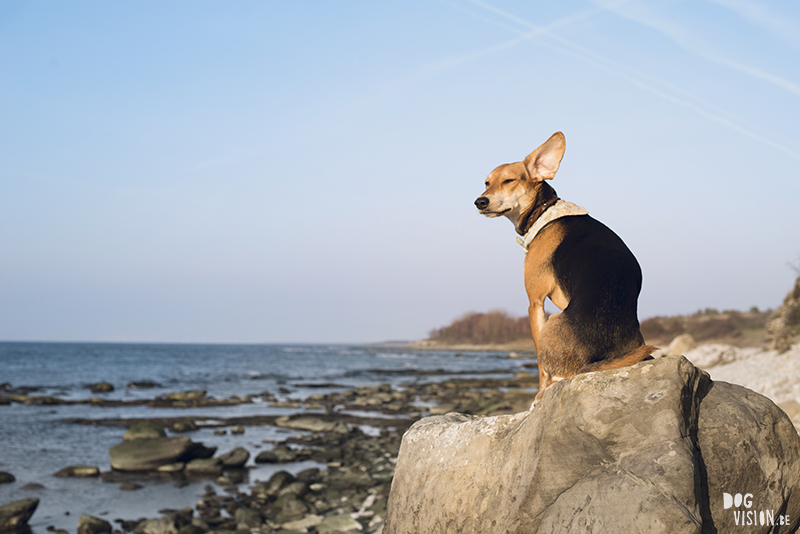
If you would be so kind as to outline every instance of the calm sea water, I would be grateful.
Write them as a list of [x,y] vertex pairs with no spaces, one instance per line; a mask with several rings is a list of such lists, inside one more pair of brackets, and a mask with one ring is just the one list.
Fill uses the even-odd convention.
[[[207,345],[171,344],[23,343],[0,343],[0,384],[9,383],[13,388],[28,387],[37,388],[31,395],[49,395],[69,399],[95,397],[85,386],[102,381],[115,385],[115,391],[101,396],[112,399],[148,399],[169,392],[204,388],[209,396],[220,398],[270,392],[280,399],[303,399],[312,394],[386,382],[399,389],[406,383],[440,380],[464,373],[495,376],[513,372],[528,360],[509,360],[506,353],[458,353],[451,351],[418,351],[387,348],[332,345]],[[38,497],[41,503],[30,523],[37,534],[43,534],[48,524],[75,532],[78,517],[85,513],[111,519],[154,517],[159,509],[194,506],[208,479],[177,488],[173,480],[146,478],[143,489],[132,492],[118,489],[118,484],[104,483],[97,479],[64,479],[51,476],[63,467],[79,464],[99,466],[102,472],[110,470],[108,449],[121,441],[124,428],[73,424],[65,420],[75,418],[95,419],[199,415],[211,418],[244,415],[297,413],[299,409],[275,408],[264,402],[226,407],[187,409],[160,409],[143,406],[107,408],[84,405],[60,406],[29,406],[14,404],[0,407],[0,470],[12,473],[18,479],[13,483],[0,485],[0,505],[27,497]],[[272,447],[263,441],[284,439],[290,431],[266,427],[247,427],[245,434],[216,436],[211,429],[201,429],[188,435],[195,441],[217,446],[220,454],[240,445],[251,451],[250,465],[258,451]],[[295,472],[317,465],[307,462],[276,467],[262,464],[251,469],[248,483],[257,479],[264,480],[280,468]],[[153,389],[131,389],[128,383],[146,381],[160,384]],[[416,375],[415,371],[443,370],[448,374]],[[341,386],[313,387],[324,384]]]

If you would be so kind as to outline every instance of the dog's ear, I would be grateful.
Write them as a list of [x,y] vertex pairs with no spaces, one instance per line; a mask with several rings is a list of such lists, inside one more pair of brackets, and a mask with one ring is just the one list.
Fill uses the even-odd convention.
[[556,132],[544,143],[525,158],[524,164],[531,178],[536,181],[554,179],[565,151],[565,136],[560,132]]

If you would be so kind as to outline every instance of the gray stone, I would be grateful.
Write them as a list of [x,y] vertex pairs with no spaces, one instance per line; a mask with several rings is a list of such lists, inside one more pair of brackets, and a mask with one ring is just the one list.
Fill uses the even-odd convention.
[[180,401],[196,401],[205,400],[206,396],[206,390],[188,390],[186,391],[181,391],[172,393],[168,393],[164,395],[165,399]]
[[178,421],[174,423],[171,428],[173,432],[187,432],[194,431],[198,430],[198,426],[194,421],[190,420],[185,420],[183,421]]
[[354,532],[361,531],[363,528],[359,522],[346,515],[330,516],[316,526],[316,531],[320,534],[328,534],[342,532]]
[[110,449],[111,467],[116,470],[123,471],[147,471],[156,469],[162,465],[189,461],[196,458],[207,458],[213,455],[216,449],[206,447],[199,443],[192,442],[187,436],[168,438],[142,438],[123,442]]
[[102,519],[88,515],[81,515],[78,520],[77,531],[78,534],[111,534],[112,530],[112,527],[110,523]]
[[325,421],[318,417],[311,415],[301,415],[299,416],[285,416],[277,418],[275,422],[277,426],[301,430],[306,430],[314,432],[328,432],[334,430],[336,426],[336,422]]
[[[684,358],[672,356],[621,369],[586,374],[554,384],[545,391],[544,398],[529,412],[493,417],[475,417],[453,414],[419,420],[404,436],[391,489],[384,534],[464,532],[498,533],[575,532],[642,532],[689,533],[733,531],[734,509],[724,510],[722,493],[753,493],[753,509],[775,511],[796,521],[800,515],[800,494],[791,490],[800,486],[800,440],[787,417],[768,400],[743,388],[712,380]],[[754,532],[771,531],[770,525]]]
[[245,449],[241,447],[237,447],[219,457],[219,459],[223,466],[227,468],[239,468],[244,466],[250,457],[250,453]]
[[293,492],[282,496],[274,503],[273,508],[280,511],[275,518],[276,523],[283,523],[301,518],[311,511],[306,502],[299,498]]
[[100,476],[100,472],[99,468],[95,466],[76,465],[74,466],[70,466],[62,469],[53,475],[57,477],[74,477],[78,478],[85,477],[96,477]]
[[222,465],[218,458],[207,458],[205,459],[194,459],[185,464],[184,472],[188,474],[219,475],[222,474]]
[[127,429],[123,437],[124,442],[125,441],[144,438],[166,438],[166,433],[162,427],[148,421],[143,421],[133,425]]
[[134,530],[134,534],[178,534],[179,530],[190,523],[191,519],[182,514],[171,513],[158,518],[149,519],[142,522],[137,525]]
[[88,386],[92,393],[104,393],[113,392],[115,388],[113,385],[107,382],[102,382]]
[[21,530],[25,528],[30,518],[35,511],[39,503],[39,499],[35,498],[26,498],[0,506],[0,531],[8,531]]
[[257,463],[287,463],[295,461],[296,455],[292,450],[285,446],[280,445],[273,448],[275,449],[260,452],[256,457],[254,461]]
[[256,510],[245,507],[241,507],[236,509],[234,516],[235,521],[237,525],[237,530],[248,530],[259,527],[263,523],[263,519],[260,513]]

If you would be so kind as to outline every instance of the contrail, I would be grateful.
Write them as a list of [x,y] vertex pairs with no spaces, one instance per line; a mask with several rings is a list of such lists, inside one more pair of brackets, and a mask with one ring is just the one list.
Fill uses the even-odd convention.
[[[786,146],[752,132],[721,115],[719,110],[710,111],[715,108],[701,99],[681,88],[653,77],[641,73],[618,63],[577,44],[554,33],[549,29],[552,25],[541,27],[536,25],[480,0],[467,0],[472,3],[530,29],[525,35],[533,34],[546,37],[558,44],[557,48],[563,53],[623,78],[638,87],[645,90],[658,97],[691,110],[698,114],[740,134],[779,150],[795,159],[800,160],[800,153]],[[668,88],[674,93],[682,94],[684,99],[659,89],[644,80],[649,80],[658,85]],[[603,9],[612,9],[626,3],[627,0],[603,5]],[[784,88],[792,89],[789,81],[789,87]]]

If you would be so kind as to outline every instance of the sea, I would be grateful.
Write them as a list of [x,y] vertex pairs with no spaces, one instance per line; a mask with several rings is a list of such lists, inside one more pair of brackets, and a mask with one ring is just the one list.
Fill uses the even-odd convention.
[[[438,350],[412,350],[402,346],[308,345],[48,343],[0,342],[0,388],[9,391],[29,390],[29,395],[45,395],[68,399],[99,397],[124,400],[151,399],[169,392],[202,389],[210,397],[225,398],[270,392],[280,401],[301,400],[313,394],[341,391],[359,386],[385,384],[400,389],[414,383],[446,380],[455,377],[507,377],[532,360],[508,358],[508,353]],[[194,506],[209,484],[219,493],[225,491],[209,478],[176,485],[174,478],[145,476],[130,479],[143,487],[130,492],[97,478],[59,478],[52,475],[67,465],[92,465],[109,472],[109,448],[122,441],[125,427],[102,424],[106,419],[194,416],[208,420],[245,415],[287,415],[305,411],[301,408],[274,407],[269,401],[228,406],[180,409],[139,406],[102,407],[85,404],[53,405],[0,404],[0,471],[11,473],[17,481],[0,485],[0,505],[32,496],[40,499],[39,507],[29,523],[35,534],[43,534],[48,527],[75,532],[79,515],[88,514],[108,520],[158,517],[158,510]],[[202,428],[189,434],[192,440],[218,447],[218,455],[241,445],[251,453],[243,489],[258,480],[266,480],[279,469],[295,473],[311,467],[323,469],[327,466],[308,461],[282,465],[254,464],[253,457],[298,431],[268,426],[247,426],[244,435],[216,435],[212,428]],[[87,386],[105,381],[115,386],[113,393],[93,394]],[[151,382],[157,386],[145,389],[127,387],[134,382]],[[75,419],[89,419],[98,424],[76,424]]]

